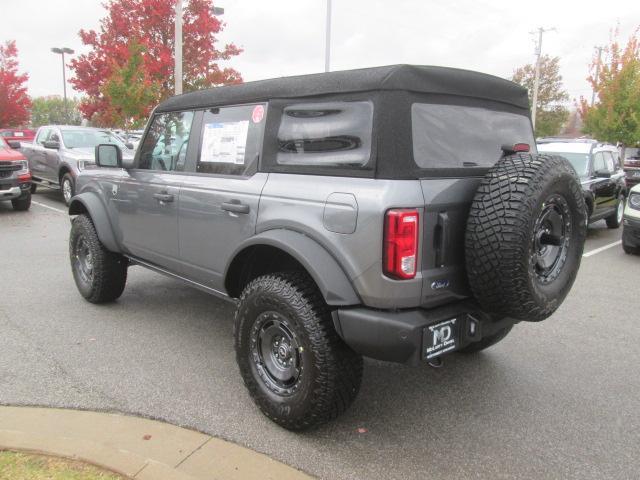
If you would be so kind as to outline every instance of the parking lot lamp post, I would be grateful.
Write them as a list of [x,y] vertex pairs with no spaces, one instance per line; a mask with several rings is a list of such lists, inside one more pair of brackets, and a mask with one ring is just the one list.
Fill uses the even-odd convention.
[[60,48],[53,47],[55,48],[51,48],[52,53],[61,54],[62,64],[63,92],[63,108],[64,112],[65,122],[69,123],[69,118],[67,104],[66,84],[65,57],[65,53],[70,55],[74,53],[74,50],[66,47]]
[[[174,67],[174,74],[175,96],[183,93],[183,70],[182,66],[183,42],[182,30],[183,18],[183,0],[176,0],[175,14],[174,47],[174,58],[175,62]],[[218,7],[213,7],[211,11],[212,15],[216,16],[220,16],[224,14],[224,8]]]

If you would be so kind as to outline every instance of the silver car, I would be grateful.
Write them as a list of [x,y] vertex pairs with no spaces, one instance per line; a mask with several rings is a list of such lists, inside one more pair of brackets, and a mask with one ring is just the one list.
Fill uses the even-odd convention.
[[123,158],[133,158],[134,152],[131,145],[124,142],[119,138],[107,130],[103,129],[75,126],[41,126],[32,142],[21,143],[21,151],[27,159],[33,176],[31,191],[34,193],[38,185],[61,190],[65,202],[68,206],[76,190],[76,179],[80,171],[95,165],[94,161],[95,157],[94,150],[97,145],[110,143],[118,146],[122,150]]

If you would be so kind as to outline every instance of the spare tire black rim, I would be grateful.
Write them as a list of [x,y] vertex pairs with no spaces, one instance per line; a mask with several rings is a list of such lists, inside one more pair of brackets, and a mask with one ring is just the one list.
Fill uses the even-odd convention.
[[571,213],[567,201],[560,194],[553,194],[543,204],[540,213],[535,223],[531,259],[531,264],[536,278],[542,283],[549,283],[556,279],[561,272],[566,261],[571,239]]
[[281,396],[288,396],[293,394],[298,388],[302,371],[302,364],[301,349],[297,337],[287,324],[287,320],[277,312],[269,311],[259,315],[252,328],[250,341],[251,347],[251,355],[258,374],[268,389]]

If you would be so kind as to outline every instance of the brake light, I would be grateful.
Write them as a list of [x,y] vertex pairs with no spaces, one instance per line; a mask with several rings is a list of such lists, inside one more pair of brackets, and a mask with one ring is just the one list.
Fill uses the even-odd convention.
[[526,143],[517,143],[513,145],[513,151],[516,152],[529,152],[530,150],[530,145]]
[[387,211],[385,219],[384,242],[384,254],[383,267],[384,273],[388,276],[400,279],[410,279],[415,277],[417,269],[417,259],[419,216],[418,210],[412,209],[394,209]]

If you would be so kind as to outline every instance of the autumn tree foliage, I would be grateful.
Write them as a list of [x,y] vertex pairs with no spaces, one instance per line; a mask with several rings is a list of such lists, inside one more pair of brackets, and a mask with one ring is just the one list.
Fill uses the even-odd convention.
[[[564,104],[569,100],[569,96],[564,88],[560,71],[560,57],[551,57],[545,54],[541,59],[535,128],[535,134],[539,137],[558,135],[569,115],[569,111]],[[528,64],[516,69],[512,77],[513,81],[527,88],[529,93],[529,102],[532,106],[535,74],[535,64]]]
[[[131,70],[132,62],[136,62],[137,68],[142,69],[141,77],[152,94],[148,104],[141,105],[137,114],[130,117],[144,116],[155,103],[173,94],[174,84],[174,28],[175,0],[108,0],[105,5],[108,14],[101,20],[99,30],[79,31],[83,43],[90,47],[90,51],[73,59],[69,64],[76,75],[70,80],[76,90],[86,93],[80,108],[85,117],[100,125],[114,125],[120,118],[118,114],[119,100],[114,104],[111,94],[120,89],[113,87],[125,81],[125,70]],[[222,68],[217,62],[231,59],[243,51],[232,43],[217,48],[217,34],[223,30],[224,25],[212,12],[213,7],[212,0],[189,0],[186,4],[183,16],[183,79],[185,91],[219,85],[242,82],[242,78],[239,72],[231,68]]]
[[634,145],[640,142],[640,43],[638,27],[623,48],[618,41],[618,30],[613,31],[611,43],[603,49],[603,56],[600,62],[595,55],[590,66],[590,74],[587,79],[591,84],[598,98],[592,107],[585,98],[581,98],[579,109],[584,122],[583,130],[598,139],[612,143],[621,142],[626,145]]
[[126,129],[139,128],[144,124],[151,108],[160,96],[160,84],[152,78],[148,71],[143,67],[146,54],[145,47],[136,41],[132,41],[129,45],[129,55],[124,65],[118,65],[115,60],[111,66],[111,75],[103,85],[101,92],[105,98],[109,100],[106,110],[100,114],[110,120],[115,125],[121,126]]
[[29,111],[31,103],[27,93],[26,83],[28,79],[28,75],[18,73],[18,62],[17,58],[18,52],[15,41],[8,41],[4,45],[0,45],[0,127],[14,127],[24,125],[29,119]]

